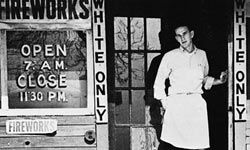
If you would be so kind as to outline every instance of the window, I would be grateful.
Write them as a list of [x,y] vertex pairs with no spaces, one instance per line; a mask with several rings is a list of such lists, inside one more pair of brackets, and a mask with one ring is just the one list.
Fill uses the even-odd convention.
[[113,49],[114,57],[114,85],[113,89],[114,93],[114,100],[115,104],[111,105],[110,109],[114,109],[109,113],[114,113],[114,117],[109,120],[114,122],[114,138],[115,140],[114,145],[115,149],[122,147],[125,149],[137,149],[140,145],[141,149],[146,149],[146,144],[155,142],[151,135],[154,135],[152,126],[151,128],[150,119],[149,108],[145,102],[146,100],[148,88],[147,83],[151,81],[151,75],[148,74],[149,68],[153,59],[158,56],[160,56],[162,52],[159,37],[158,35],[161,30],[161,19],[159,18],[126,17],[114,17],[114,51]]
[[115,87],[115,100],[117,105],[115,109],[117,115],[115,119],[117,124],[146,124],[144,98],[146,87],[145,83],[148,69],[153,58],[161,54],[161,47],[158,35],[161,29],[161,20],[158,18],[122,17],[114,17],[114,51]]
[[1,65],[1,105],[0,114],[5,116],[12,115],[71,115],[94,114],[94,109],[93,70],[92,39],[91,34],[88,30],[84,31],[72,30],[31,30],[1,30]]

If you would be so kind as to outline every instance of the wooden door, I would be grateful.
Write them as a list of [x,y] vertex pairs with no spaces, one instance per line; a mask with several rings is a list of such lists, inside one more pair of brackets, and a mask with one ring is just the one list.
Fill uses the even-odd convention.
[[113,61],[107,65],[111,78],[109,85],[112,85],[109,97],[110,100],[109,105],[110,138],[110,149],[117,150],[155,150],[158,146],[158,142],[156,134],[151,122],[151,117],[149,111],[149,105],[147,100],[149,91],[146,86],[148,73],[147,73],[153,58],[161,54],[161,47],[158,35],[161,29],[161,20],[157,18],[127,17],[114,17],[113,24],[113,48],[109,58]]

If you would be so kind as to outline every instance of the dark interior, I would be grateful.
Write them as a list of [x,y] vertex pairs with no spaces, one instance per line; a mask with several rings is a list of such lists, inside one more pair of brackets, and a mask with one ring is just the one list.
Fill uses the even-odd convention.
[[[162,39],[163,43],[161,46],[163,50],[168,51],[178,46],[171,31],[176,19],[180,19],[192,23],[194,27],[195,37],[194,41],[196,46],[206,51],[207,53],[210,69],[209,75],[219,78],[220,72],[226,70],[228,66],[228,42],[231,40],[230,31],[232,25],[233,1],[223,0],[146,0],[110,0],[106,2],[106,15],[107,39],[112,36],[113,20],[111,19],[115,16],[125,16],[148,17],[157,17],[162,19],[162,32],[165,33]],[[209,91],[205,91],[203,95],[207,102],[209,118],[210,135],[211,150],[223,150],[227,149],[228,143],[228,114],[227,110],[228,102],[228,91],[227,84],[214,87]],[[112,40],[107,40],[107,47],[108,49],[112,47]],[[109,78],[113,78],[111,74]]]

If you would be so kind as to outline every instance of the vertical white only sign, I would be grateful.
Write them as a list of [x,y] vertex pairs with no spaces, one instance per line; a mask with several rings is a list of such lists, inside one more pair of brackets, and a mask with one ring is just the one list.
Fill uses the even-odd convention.
[[246,115],[246,5],[245,0],[234,0],[234,121],[246,121],[247,116]]
[[106,64],[107,66],[106,59],[106,54],[105,25],[105,17],[104,4],[104,0],[92,0],[92,11],[93,35],[93,39],[94,45],[93,43],[94,49],[94,66],[95,86],[95,104],[96,122],[99,123],[107,123],[108,121],[107,100],[107,71]]

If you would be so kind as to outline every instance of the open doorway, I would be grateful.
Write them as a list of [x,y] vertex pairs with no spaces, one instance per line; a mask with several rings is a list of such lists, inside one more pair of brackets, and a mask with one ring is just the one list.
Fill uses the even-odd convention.
[[[129,97],[124,97],[117,93],[115,87],[115,76],[114,67],[115,63],[114,62],[117,51],[115,51],[114,38],[114,18],[118,16],[127,17],[157,18],[161,18],[161,30],[163,33],[161,48],[166,52],[178,46],[171,31],[171,27],[175,19],[183,17],[185,19],[192,22],[196,26],[195,33],[195,42],[197,47],[206,51],[210,68],[209,75],[213,76],[217,78],[219,77],[221,71],[228,69],[228,37],[230,30],[230,24],[232,12],[231,6],[233,5],[224,0],[220,1],[212,0],[173,1],[169,0],[159,0],[152,2],[153,1],[137,0],[123,0],[117,1],[113,0],[106,8],[108,17],[113,19],[108,20],[107,25],[107,33],[108,37],[112,37],[113,40],[108,40],[108,55],[113,57],[108,64],[109,81],[108,81],[110,89],[109,98],[109,104],[116,108],[117,103],[128,101],[128,107],[123,109],[121,113],[128,114],[130,113],[144,111],[141,107],[133,107],[134,109],[139,108],[135,111],[130,112],[130,107],[132,107],[132,102],[130,105]],[[211,150],[224,150],[228,149],[228,90],[227,83],[213,88],[209,91],[205,91],[203,95],[207,103],[208,111]],[[123,140],[122,143],[127,143],[126,145],[131,149],[133,149],[133,134],[134,130],[129,128],[132,124],[122,124],[126,129],[117,128],[115,132],[110,131],[111,136],[110,143],[115,145],[119,140]],[[114,108],[110,113],[113,118],[117,115]],[[145,90],[145,84],[141,84],[139,90]],[[148,137],[141,134],[142,139],[149,140]],[[151,144],[145,144],[149,146],[144,149],[152,149]],[[133,91],[138,89],[129,88],[125,90]],[[146,105],[142,97],[142,105]],[[115,123],[111,122],[111,126],[115,127]],[[139,127],[144,131],[144,125]],[[144,67],[144,72],[146,72],[148,68]],[[128,70],[132,70],[132,68],[128,68]],[[120,136],[115,134],[120,133]],[[156,146],[153,143],[154,149]],[[123,50],[121,53],[125,53]],[[144,53],[146,52],[142,51],[140,52]],[[146,73],[144,77],[146,78]]]

